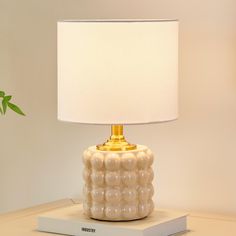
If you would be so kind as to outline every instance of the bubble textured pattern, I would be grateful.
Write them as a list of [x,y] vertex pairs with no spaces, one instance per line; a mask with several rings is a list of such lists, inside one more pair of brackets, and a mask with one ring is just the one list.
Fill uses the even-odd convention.
[[83,176],[85,184],[84,185],[83,194],[84,198],[83,203],[84,212],[87,216],[95,219],[111,221],[125,221],[143,218],[149,215],[154,210],[154,204],[152,200],[154,192],[152,182],[154,175],[152,167],[153,161],[153,155],[150,149],[145,146],[137,145],[137,149],[129,151],[103,151],[97,150],[95,145],[84,151],[83,156],[84,167]]

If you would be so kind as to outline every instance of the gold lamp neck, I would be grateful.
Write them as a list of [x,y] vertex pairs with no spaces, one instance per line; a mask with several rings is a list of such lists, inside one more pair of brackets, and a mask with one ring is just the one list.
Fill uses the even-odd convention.
[[97,145],[97,149],[103,151],[121,151],[134,150],[138,147],[134,144],[131,144],[127,142],[123,134],[123,125],[112,125],[111,128],[111,135],[109,139],[105,143],[101,145]]

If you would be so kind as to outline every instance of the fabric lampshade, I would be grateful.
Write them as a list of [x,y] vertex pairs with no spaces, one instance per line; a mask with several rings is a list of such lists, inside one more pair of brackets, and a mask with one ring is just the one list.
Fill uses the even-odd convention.
[[77,21],[66,21],[58,22],[58,119],[66,121],[93,124],[139,124],[168,121],[176,119],[178,115],[178,21],[174,20],[98,20],[92,21],[81,20]]

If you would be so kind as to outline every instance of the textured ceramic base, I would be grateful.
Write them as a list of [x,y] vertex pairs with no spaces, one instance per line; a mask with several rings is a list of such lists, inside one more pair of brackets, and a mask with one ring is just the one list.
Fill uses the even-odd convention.
[[125,221],[144,218],[152,212],[154,208],[152,197],[154,193],[152,182],[154,175],[151,166],[153,162],[153,154],[146,146],[138,145],[136,150],[126,151],[100,151],[96,149],[96,146],[89,147],[83,154],[84,167],[83,177],[85,182],[84,189],[84,202],[83,200],[84,213],[88,216],[95,219],[113,221]]

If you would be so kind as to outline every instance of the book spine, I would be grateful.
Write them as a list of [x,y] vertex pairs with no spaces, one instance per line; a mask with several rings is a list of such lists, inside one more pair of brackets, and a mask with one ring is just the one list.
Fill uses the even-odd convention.
[[111,226],[100,224],[90,224],[86,223],[70,222],[70,224],[66,224],[65,222],[54,221],[49,218],[42,217],[39,217],[38,222],[38,228],[36,228],[40,231],[47,232],[52,232],[50,233],[56,232],[62,234],[77,236],[104,236],[108,235],[117,236],[127,235],[132,236],[144,236],[142,230],[136,230],[128,228],[122,228]]

